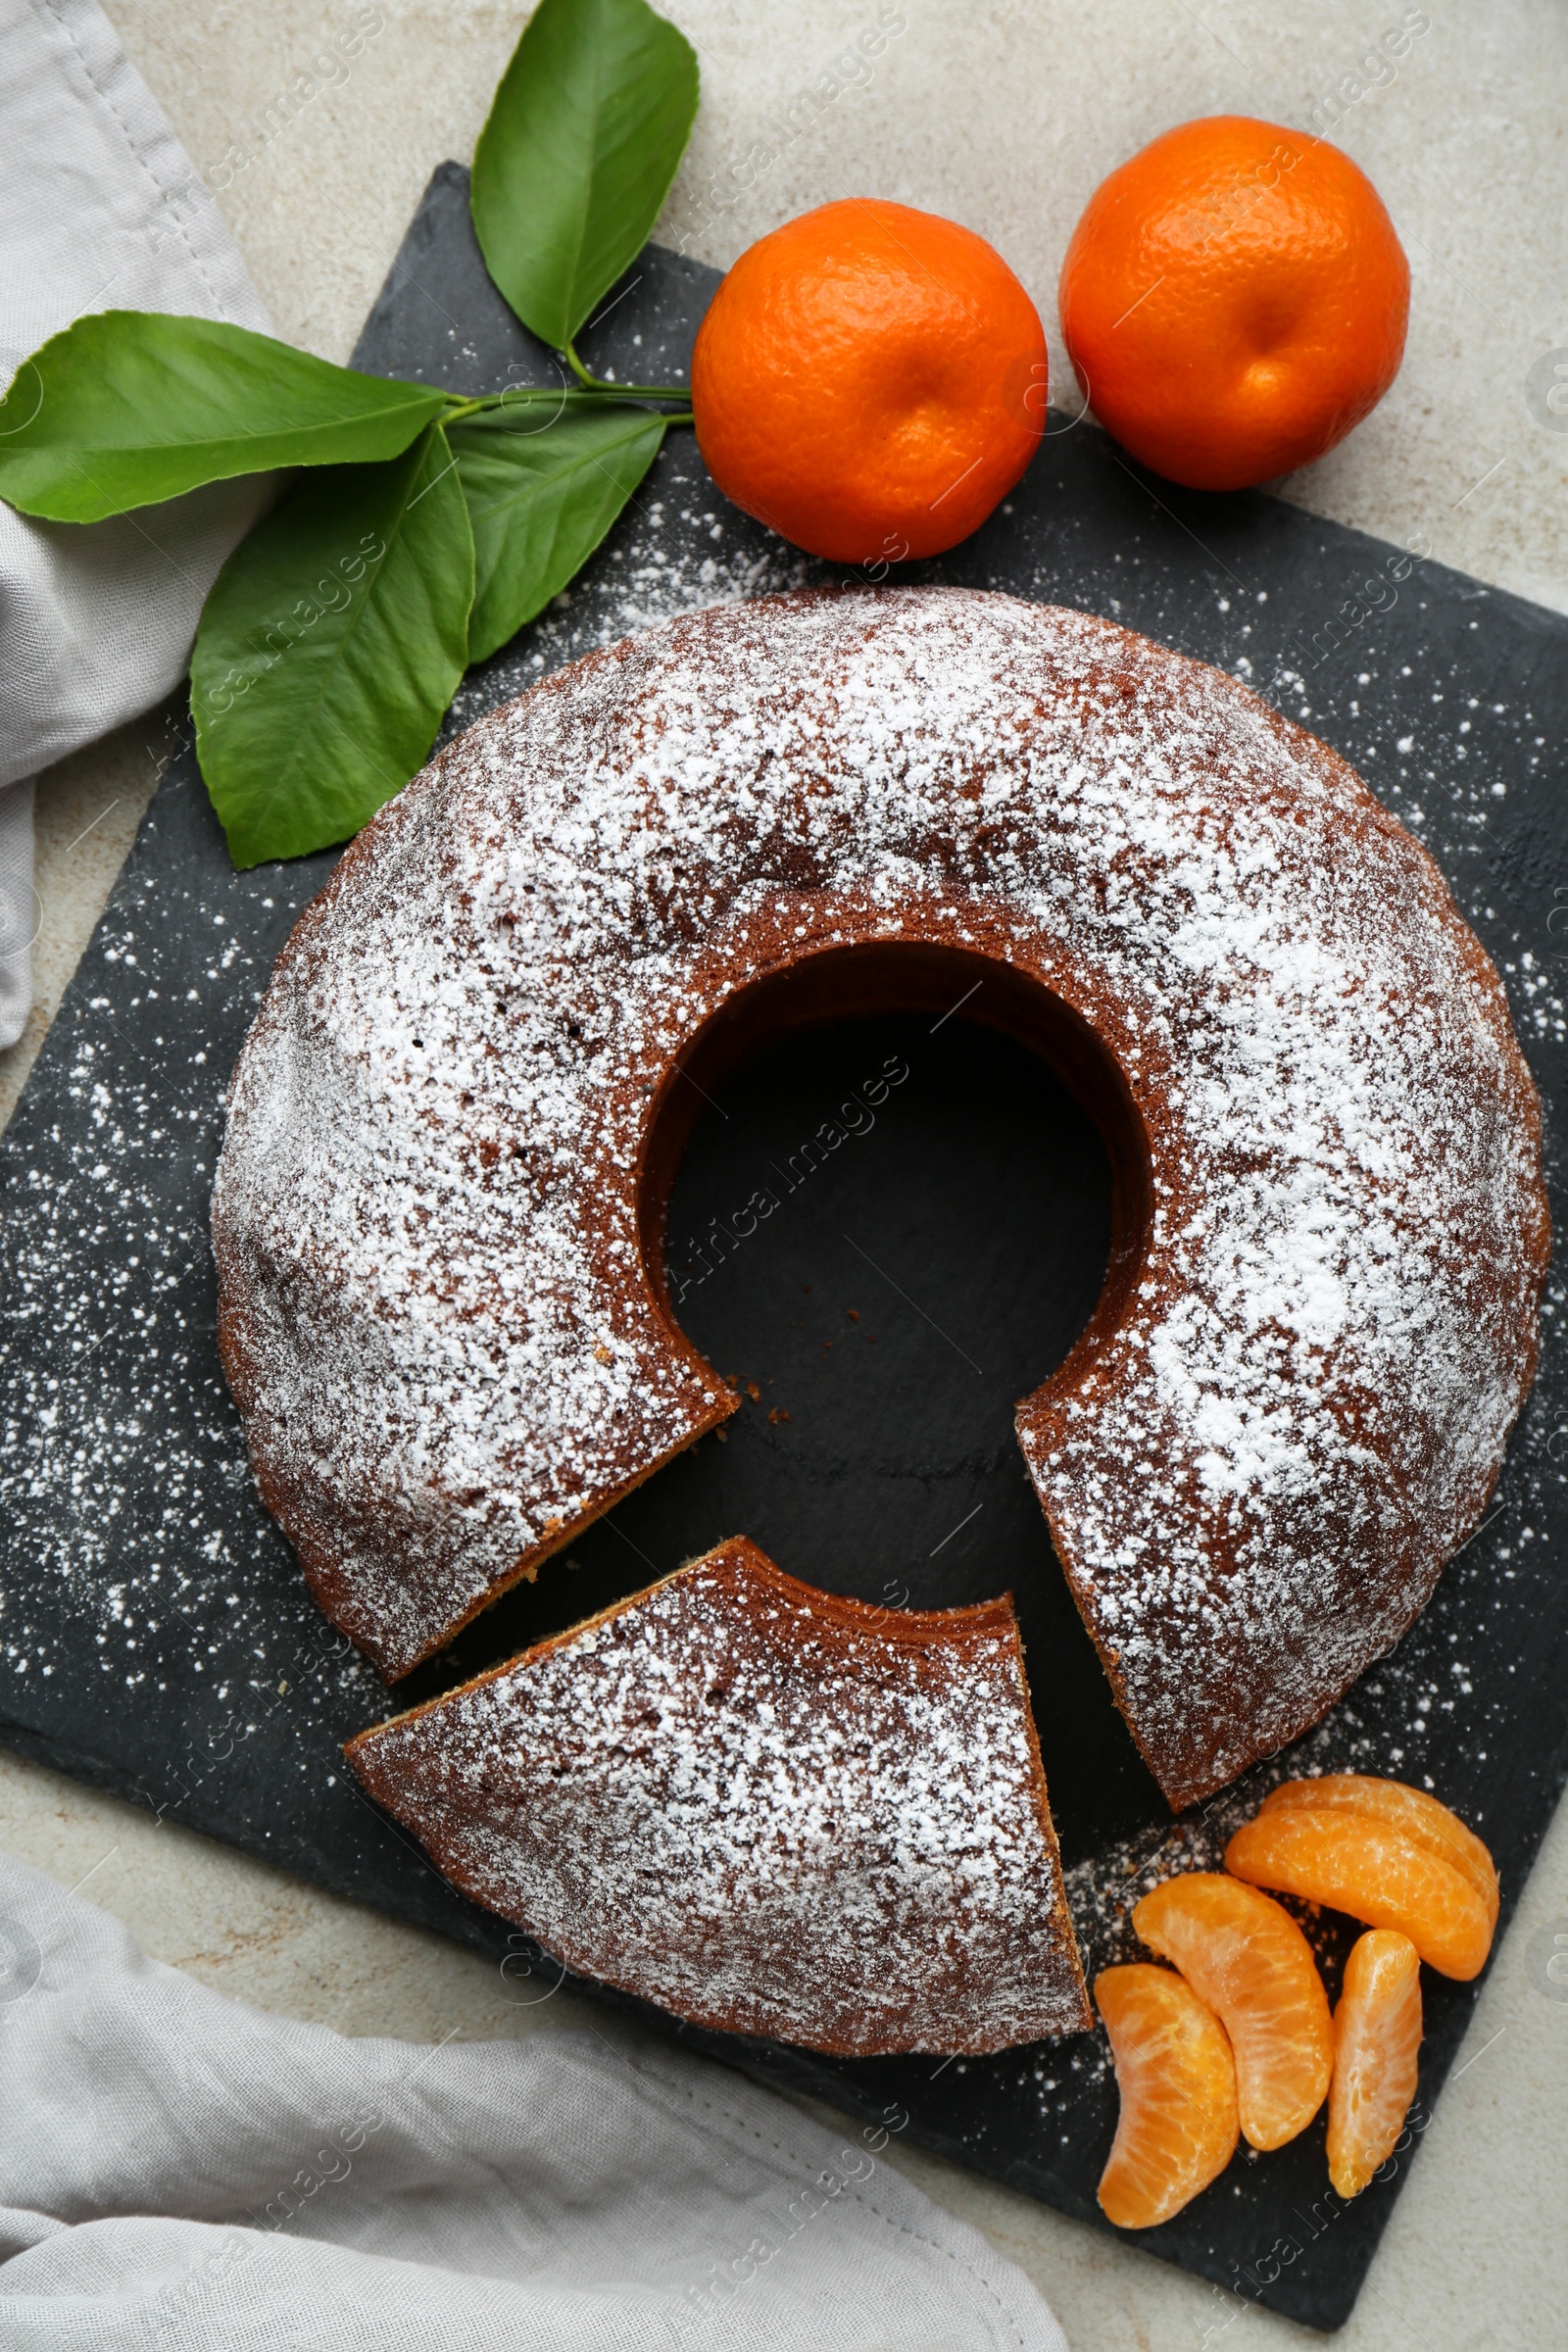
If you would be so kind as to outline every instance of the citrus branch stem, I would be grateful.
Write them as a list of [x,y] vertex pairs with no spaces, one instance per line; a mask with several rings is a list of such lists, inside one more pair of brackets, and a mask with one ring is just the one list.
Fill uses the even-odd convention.
[[596,377],[586,369],[571,342],[564,346],[564,356],[578,382],[585,389],[628,398],[664,399],[686,402],[690,399],[690,387],[653,387],[620,384],[609,379]]
[[618,403],[670,402],[680,404],[675,413],[664,413],[667,423],[682,425],[695,422],[688,389],[678,387],[659,388],[595,382],[590,389],[541,386],[509,387],[502,392],[469,398],[452,395],[452,403],[440,420],[447,426],[478,414],[558,404],[557,414],[569,408],[579,415]]

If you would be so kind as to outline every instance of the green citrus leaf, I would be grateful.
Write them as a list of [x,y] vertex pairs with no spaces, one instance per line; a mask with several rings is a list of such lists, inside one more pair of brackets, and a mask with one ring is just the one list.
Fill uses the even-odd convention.
[[237,866],[299,856],[352,837],[421,764],[466,666],[467,618],[474,583],[473,543],[456,465],[440,425],[430,425],[411,449],[387,463],[344,467],[302,482],[229,558],[209,597],[197,635],[191,677],[199,761]]
[[0,409],[0,497],[28,514],[81,523],[173,497],[212,480],[288,467],[384,460],[401,453],[448,404],[441,392],[341,368],[267,336],[224,322],[126,310],[80,318],[23,363]]
[[469,658],[480,661],[510,639],[563,588],[595,550],[646,473],[662,441],[666,420],[647,411],[596,400],[593,406],[571,405],[552,417],[550,409],[507,407],[463,420],[449,428],[474,536],[476,588],[469,627]]
[[598,301],[640,252],[659,215],[689,136],[698,101],[697,55],[681,33],[641,0],[539,0],[498,89],[475,151],[470,199],[476,231],[491,276],[525,325],[557,349],[568,345]]

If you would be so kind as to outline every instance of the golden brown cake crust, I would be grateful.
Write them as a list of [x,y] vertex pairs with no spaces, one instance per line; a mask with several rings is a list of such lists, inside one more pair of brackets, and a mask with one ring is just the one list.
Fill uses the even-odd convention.
[[1009,1598],[948,1612],[901,1613],[819,1592],[785,1575],[751,1543],[738,1538],[642,1593],[457,1690],[357,1738],[345,1751],[370,1794],[418,1836],[447,1879],[530,1933],[570,1969],[632,1992],[711,2030],[779,2038],[836,2054],[978,2053],[1091,2027]]
[[736,1404],[675,1325],[661,1270],[661,1209],[700,1076],[774,1025],[899,1002],[965,1006],[1041,1046],[1102,1122],[1117,1172],[1115,1250],[1105,1297],[1068,1363],[1019,1409],[1019,1437],[1071,1586],[1139,1744],[1175,1805],[1205,1793],[1305,1728],[1402,1632],[1480,1515],[1534,1371],[1539,1296],[1549,1245],[1536,1096],[1494,973],[1427,855],[1335,756],[1230,678],[1090,616],[955,589],[792,597],[698,612],[581,662],[458,740],[359,838],[286,948],[236,1074],[214,1205],[223,1356],[261,1483],[332,1618],[395,1676]]

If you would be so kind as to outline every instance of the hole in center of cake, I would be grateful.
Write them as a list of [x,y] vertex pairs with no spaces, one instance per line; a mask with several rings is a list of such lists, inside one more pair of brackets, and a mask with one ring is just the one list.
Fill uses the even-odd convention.
[[928,1016],[895,1015],[808,1031],[774,1043],[722,1086],[697,1123],[670,1197],[664,1254],[670,1307],[690,1339],[745,1397],[741,1411],[687,1458],[712,1457],[718,1506],[794,1576],[863,1599],[915,1608],[956,1606],[1054,1572],[1047,1530],[1013,1433],[1014,1406],[1060,1364],[1092,1315],[1105,1281],[1111,1235],[1111,1169],[1102,1135],[1057,1077],[1014,1040],[955,1017],[933,1036]]
[[1104,1292],[1113,1235],[1113,1161],[1099,1128],[1057,1074],[1025,1045],[959,1012],[935,1028],[930,1013],[894,1013],[812,1027],[771,1042],[709,1090],[669,1195],[663,1257],[669,1306],[689,1338],[745,1397],[741,1411],[620,1507],[626,1530],[663,1562],[676,1525],[690,1529],[690,1551],[743,1530],[790,1574],[833,1592],[899,1608],[947,1608],[1011,1591],[1018,1610],[1058,1831],[1072,1847],[1076,1818],[1102,1824],[1105,1779],[1125,1779],[1129,1817],[1146,1817],[1150,1787],[1073,1605],[1016,1442],[1013,1407],[1064,1361]]
[[731,1002],[672,1081],[650,1134],[644,1176],[645,1254],[662,1276],[669,1316],[742,1397],[742,1408],[586,1530],[535,1584],[516,1587],[464,1636],[431,1678],[443,1686],[638,1591],[727,1539],[743,1533],[800,1581],[895,1609],[941,1609],[1013,1592],[1054,1814],[1066,1860],[1116,1812],[1131,1829],[1158,1812],[1158,1796],[1125,1728],[1062,1575],[1016,1440],[1014,1406],[1061,1365],[1091,1321],[1114,1322],[1138,1254],[1145,1177],[1114,1072],[1074,1016],[1032,982],[976,956],[835,952]]

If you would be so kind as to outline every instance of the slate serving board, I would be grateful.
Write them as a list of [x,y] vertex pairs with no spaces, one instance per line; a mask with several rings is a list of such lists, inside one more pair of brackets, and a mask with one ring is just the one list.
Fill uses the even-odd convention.
[[[548,1998],[562,1973],[522,1936],[459,1897],[358,1791],[337,1751],[344,1737],[746,1531],[795,1574],[893,1605],[950,1605],[1010,1587],[1019,1604],[1047,1771],[1090,1968],[1131,1949],[1124,1907],[1154,1876],[1215,1859],[1227,1827],[1289,1770],[1355,1766],[1436,1786],[1494,1844],[1510,1916],[1568,1765],[1568,1583],[1561,1577],[1568,1391],[1559,1286],[1548,1299],[1541,1376],[1488,1517],[1415,1628],[1312,1736],[1201,1813],[1173,1824],[1122,1727],[1058,1572],[1012,1438],[1011,1403],[1058,1362],[1092,1307],[1105,1260],[1109,1181],[1100,1141],[1045,1069],[970,1017],[874,1021],[778,1047],[731,1084],[695,1135],[672,1203],[671,1240],[690,1333],[719,1368],[757,1389],[724,1440],[706,1439],[394,1695],[315,1611],[290,1550],[257,1501],[217,1357],[207,1202],[226,1079],[276,953],[333,857],[233,874],[187,747],[173,759],[4,1139],[0,1271],[0,1735],[19,1749],[322,1884],[491,1952],[516,2000]],[[1556,919],[1568,925],[1568,849],[1554,755],[1568,728],[1568,624],[1553,614],[1261,495],[1199,498],[1143,477],[1102,434],[1056,415],[1027,480],[972,541],[913,573],[1102,612],[1241,675],[1342,751],[1433,851],[1500,969],[1545,1102],[1554,1214],[1563,1217],[1561,1111],[1567,1042]],[[1114,2126],[1115,2092],[1102,2044],[1089,2035],[978,2061],[830,2061],[777,2046],[683,2034],[694,2044],[844,2109],[858,2165],[897,2132],[1102,2228],[1094,2193]],[[1217,2327],[1251,2299],[1323,2328],[1346,2319],[1469,2017],[1475,1991],[1429,1976],[1420,2101],[1388,2176],[1348,2208],[1328,2191],[1321,2123],[1284,2152],[1248,2160],[1141,2246],[1215,2281]],[[464,683],[448,733],[582,651],[691,604],[834,577],[725,507],[681,431],[569,595]],[[553,379],[553,366],[489,286],[468,225],[466,172],[437,172],[357,349],[358,365],[474,390]],[[590,364],[646,381],[679,379],[715,273],[651,246],[586,338]],[[756,1183],[829,1119],[843,1143],[753,1239],[713,1247]],[[1316,1925],[1332,1997],[1348,1936]]]

